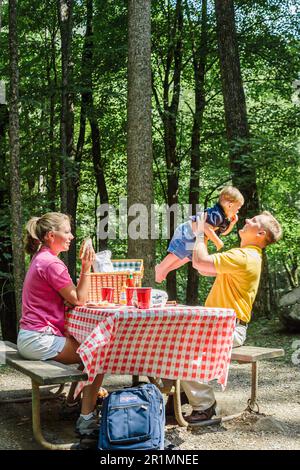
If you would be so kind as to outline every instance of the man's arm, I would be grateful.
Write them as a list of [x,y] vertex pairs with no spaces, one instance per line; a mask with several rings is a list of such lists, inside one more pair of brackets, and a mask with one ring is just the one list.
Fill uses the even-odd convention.
[[201,275],[210,276],[215,276],[217,274],[212,256],[208,254],[207,248],[204,242],[204,236],[202,231],[196,235],[196,240],[193,252],[192,264],[195,269],[198,270]]

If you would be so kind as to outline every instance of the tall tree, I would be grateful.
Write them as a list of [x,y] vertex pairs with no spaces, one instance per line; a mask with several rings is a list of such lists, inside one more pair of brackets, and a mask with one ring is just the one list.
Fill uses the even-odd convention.
[[5,213],[7,207],[11,204],[9,203],[10,197],[9,184],[5,184],[6,178],[6,173],[5,168],[7,168],[5,143],[6,141],[6,136],[9,124],[9,113],[4,99],[0,104],[0,164],[5,176],[1,182],[0,189],[0,244],[1,248],[0,253],[0,319],[2,338],[16,343],[17,332],[15,296],[13,282],[12,249],[10,234],[10,222]]
[[[72,216],[72,229],[75,236],[76,234],[76,210],[74,186],[74,182],[78,177],[78,169],[74,163],[74,146],[73,142],[74,134],[74,114],[72,80],[72,64],[71,53],[72,37],[73,15],[73,0],[57,0],[58,16],[60,29],[61,41],[62,94],[61,97],[61,127],[60,131],[61,135],[60,143],[61,173],[61,183],[60,187],[61,201],[61,211]],[[74,241],[71,245],[69,252],[64,254],[64,258],[68,265],[69,271],[74,282],[76,278],[76,235]]]
[[[233,0],[215,0],[215,4],[217,27],[217,32],[220,63],[225,114],[226,128],[230,154],[230,164],[233,184],[238,187],[244,196],[246,202],[240,211],[239,226],[243,223],[246,216],[251,217],[259,212],[260,207],[257,189],[256,176],[256,172],[254,164],[254,160],[251,155],[250,134],[247,116],[246,102],[242,79],[238,47],[235,19],[234,4]],[[263,261],[261,282],[254,309],[254,310],[269,317],[270,309],[268,263],[265,251],[263,254]]]
[[[93,52],[94,44],[93,21],[93,0],[87,0],[87,25],[84,45],[83,64],[83,81],[85,88],[84,94],[82,96],[85,101],[86,111],[91,130],[92,146],[92,157],[97,189],[98,195],[99,193],[100,204],[108,204],[109,200],[107,187],[105,179],[101,150],[101,140],[99,124],[98,125],[97,116],[94,104],[92,72],[93,72]],[[107,238],[102,239],[97,240],[98,249],[102,250],[107,248]],[[107,212],[101,215],[100,219],[107,217]],[[106,226],[106,232],[108,232],[108,226]]]
[[2,0],[0,0],[0,32],[1,34],[2,20]]
[[[197,204],[199,204],[199,181],[200,167],[201,163],[200,158],[201,153],[200,146],[200,141],[203,117],[205,106],[205,78],[208,49],[208,40],[207,7],[207,0],[202,0],[201,17],[201,28],[200,33],[198,27],[195,34],[199,35],[199,38],[195,38],[192,31],[192,50],[195,91],[195,109],[193,115],[193,122],[191,142],[191,170],[189,194],[189,204],[192,204],[193,213],[195,213]],[[192,267],[192,263],[188,263],[188,274],[186,300],[188,305],[198,305],[199,276],[197,271]],[[192,28],[190,21],[190,27],[193,32]]]
[[[86,127],[86,120],[88,119],[91,128],[92,148],[92,158],[97,189],[101,204],[108,204],[109,201],[107,188],[105,179],[101,154],[101,146],[100,131],[97,119],[97,116],[94,104],[93,91],[93,81],[92,77],[93,71],[93,53],[94,43],[93,20],[93,0],[86,0],[86,29],[83,46],[81,68],[81,108],[80,115],[79,134],[76,147],[75,160],[78,176],[74,182],[73,190],[74,188],[75,207],[77,210],[77,206],[80,184],[79,175],[85,141]],[[107,246],[107,239],[100,239],[97,242],[97,249],[104,250]],[[101,215],[101,219],[107,216],[107,213]]]
[[15,290],[17,318],[21,318],[22,292],[22,288],[24,279],[25,269],[23,243],[21,194],[20,173],[20,153],[19,130],[19,79],[18,56],[17,10],[17,0],[9,0],[9,50],[10,72],[9,118],[10,165],[11,209],[11,232],[13,263],[14,285]]
[[239,188],[245,198],[245,203],[240,212],[240,224],[244,222],[245,216],[250,217],[259,211],[259,203],[256,180],[256,172],[251,155],[250,134],[247,116],[246,102],[242,78],[235,21],[234,4],[233,0],[215,0],[215,6],[217,26],[217,33],[221,75],[227,137],[229,145],[230,159],[230,165],[233,184]]
[[[57,15],[51,14],[49,23],[50,45],[48,41],[50,47],[48,52],[46,55],[46,72],[50,106],[49,107],[49,130],[48,134],[49,142],[49,150],[48,175],[47,182],[48,180],[48,192],[49,204],[52,211],[56,211],[57,189],[57,148],[55,132],[55,111],[57,95],[58,82],[56,60],[56,43],[58,30]],[[48,13],[52,13],[51,9]]]
[[[132,239],[129,232],[128,245],[128,257],[133,258],[145,258],[145,268],[144,283],[149,286],[154,284],[155,241],[151,239],[151,204],[153,203],[152,136],[151,100],[151,0],[129,0],[128,5],[128,90],[127,113],[128,118],[127,139],[127,176],[128,198],[128,210],[135,203],[143,204],[148,213],[142,215],[140,227],[143,232],[138,239]],[[133,218],[129,216],[128,221],[129,230]]]
[[[182,40],[183,30],[183,11],[182,0],[177,0],[175,9],[173,22],[171,28],[168,32],[168,41],[166,57],[164,66],[163,89],[163,103],[161,104],[159,99],[158,92],[154,83],[154,94],[158,110],[163,123],[164,137],[164,144],[167,173],[167,203],[169,208],[177,206],[178,200],[180,161],[177,150],[177,121],[179,108],[182,66],[183,48]],[[177,295],[176,276],[176,271],[171,271],[167,277],[167,290],[170,299],[176,299]],[[176,222],[176,211],[171,211],[169,220],[170,226],[169,234],[171,239],[174,233]],[[168,20],[168,25],[172,22]]]

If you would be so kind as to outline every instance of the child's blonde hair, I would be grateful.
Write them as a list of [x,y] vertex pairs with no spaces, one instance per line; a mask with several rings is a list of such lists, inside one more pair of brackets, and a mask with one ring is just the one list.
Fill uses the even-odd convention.
[[219,203],[221,204],[226,201],[229,202],[240,202],[242,206],[244,203],[244,198],[240,191],[236,188],[232,186],[225,186],[222,190],[219,195]]
[[40,217],[33,217],[28,221],[26,225],[25,246],[25,250],[28,254],[32,255],[36,253],[44,239],[45,235],[50,231],[59,230],[62,224],[67,221],[70,222],[70,217],[65,214],[57,212],[49,212]]

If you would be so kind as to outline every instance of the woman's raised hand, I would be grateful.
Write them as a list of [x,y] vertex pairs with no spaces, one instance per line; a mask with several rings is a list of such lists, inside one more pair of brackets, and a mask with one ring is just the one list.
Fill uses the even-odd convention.
[[82,261],[82,271],[85,272],[89,272],[91,267],[94,262],[96,258],[96,255],[92,244],[92,240],[89,238],[82,243],[80,250],[79,255]]

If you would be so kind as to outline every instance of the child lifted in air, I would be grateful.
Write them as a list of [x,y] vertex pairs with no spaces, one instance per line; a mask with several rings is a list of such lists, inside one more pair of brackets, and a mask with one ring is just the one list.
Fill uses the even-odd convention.
[[[226,186],[220,193],[218,202],[211,208],[205,210],[206,216],[206,220],[204,225],[205,237],[213,242],[219,251],[224,245],[218,235],[220,234],[224,236],[230,233],[233,229],[238,220],[237,213],[244,203],[244,198],[237,188],[230,186]],[[196,216],[190,216],[190,220],[178,226],[175,231],[168,248],[168,255],[164,258],[162,262],[155,267],[155,279],[157,283],[162,282],[170,271],[177,269],[186,263],[192,260],[192,253],[195,240],[196,222]]]

